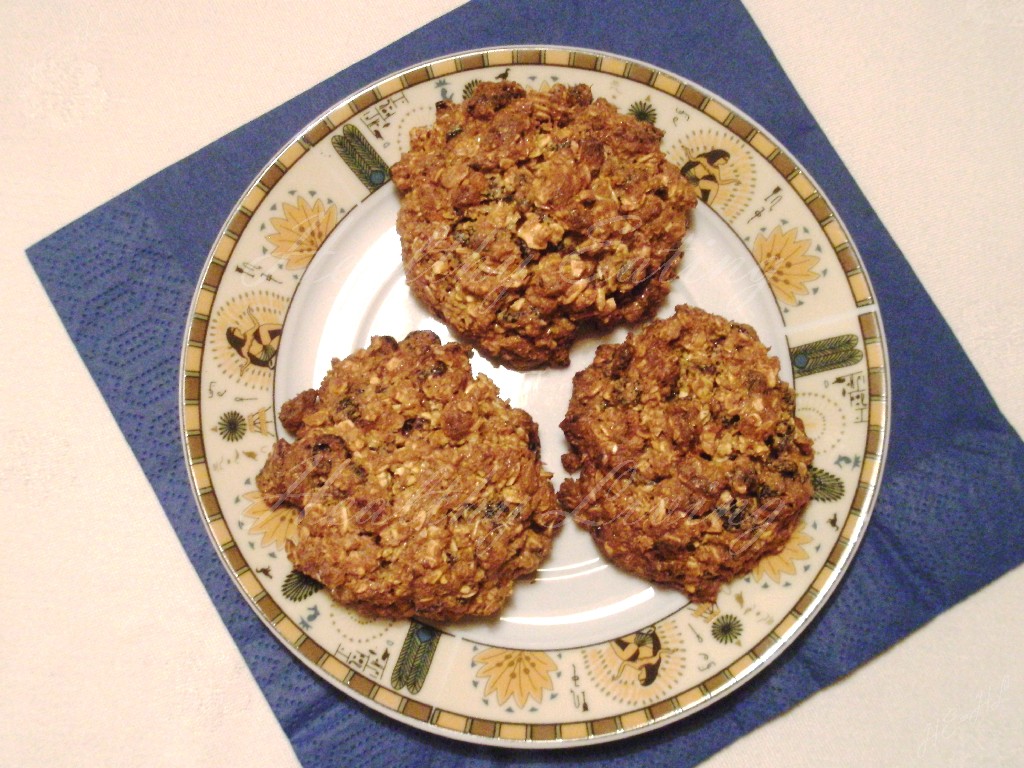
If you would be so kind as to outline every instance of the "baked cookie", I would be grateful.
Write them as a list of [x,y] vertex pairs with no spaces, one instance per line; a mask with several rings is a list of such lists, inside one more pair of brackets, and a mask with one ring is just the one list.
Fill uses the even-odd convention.
[[714,601],[720,586],[751,570],[760,558],[780,551],[787,541],[812,493],[809,469],[814,450],[794,412],[794,390],[779,378],[779,360],[769,354],[752,328],[689,306],[679,306],[671,317],[649,323],[620,344],[599,346],[593,364],[575,375],[570,406],[561,425],[571,448],[562,461],[568,472],[581,472],[578,479],[566,479],[557,493],[564,509],[572,512],[577,523],[590,531],[603,553],[616,565],[647,580],[673,586],[698,603]]
[[287,554],[297,569],[322,583],[337,601],[373,617],[399,618],[416,617],[437,622],[495,614],[510,597],[515,580],[533,574],[550,550],[552,538],[562,518],[550,479],[540,461],[536,424],[526,412],[508,406],[489,379],[471,374],[469,348],[459,343],[441,344],[436,334],[418,330],[399,343],[389,337],[375,337],[369,347],[334,363],[319,389],[305,391],[281,407],[281,422],[296,438],[294,442],[279,440],[256,482],[268,506],[289,505],[301,510],[297,540],[287,542]]
[[411,147],[390,170],[402,201],[397,222],[407,283],[413,293],[457,335],[475,345],[494,361],[518,369],[568,365],[571,343],[584,328],[637,322],[652,316],[667,293],[681,257],[680,246],[696,196],[678,168],[667,161],[660,149],[662,132],[650,124],[620,113],[604,99],[593,99],[589,86],[555,86],[543,91],[529,91],[513,82],[488,82],[477,85],[471,97],[459,105],[444,100],[436,105],[436,123],[411,132]]

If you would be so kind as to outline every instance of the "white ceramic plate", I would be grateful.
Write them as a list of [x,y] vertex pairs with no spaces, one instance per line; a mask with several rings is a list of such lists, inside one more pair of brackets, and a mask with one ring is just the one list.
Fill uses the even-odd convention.
[[[517,48],[470,52],[439,59],[385,79],[335,106],[284,148],[245,193],[215,244],[194,299],[182,362],[182,430],[196,498],[213,542],[246,599],[284,645],[329,682],[394,719],[453,738],[506,746],[571,746],[627,736],[677,720],[722,697],[769,664],[827,600],[858,545],[875,499],[888,434],[889,388],[883,333],[874,295],[850,237],[820,189],[783,147],[739,111],[703,88],[650,66],[597,52],[553,48]],[[690,605],[679,593],[627,576],[606,563],[586,533],[568,522],[536,581],[520,584],[500,619],[437,627],[404,621],[369,621],[333,603],[324,590],[292,569],[282,545],[297,524],[292,513],[266,507],[253,481],[282,430],[275,416],[287,398],[319,384],[333,357],[344,357],[382,333],[398,338],[423,327],[451,337],[406,290],[395,223],[398,201],[388,170],[407,147],[410,128],[432,122],[436,101],[464,99],[477,82],[505,77],[532,88],[587,82],[593,93],[664,130],[663,150],[690,176],[701,192],[679,277],[661,315],[686,302],[755,326],[797,391],[797,412],[815,443],[815,495],[787,548],[723,589],[715,606]],[[565,441],[557,426],[567,407],[573,373],[591,362],[596,343],[623,338],[624,329],[577,345],[569,368],[518,373],[473,358],[513,405],[527,410],[539,424],[544,462],[559,484]]]

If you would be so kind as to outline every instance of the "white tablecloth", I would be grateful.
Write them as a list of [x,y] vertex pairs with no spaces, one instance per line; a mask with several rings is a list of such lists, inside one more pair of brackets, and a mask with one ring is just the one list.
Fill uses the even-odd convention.
[[[77,5],[16,0],[0,4],[0,147],[3,160],[2,325],[8,343],[0,360],[0,429],[6,450],[0,476],[4,542],[0,596],[0,766],[111,765],[221,765],[223,755],[243,756],[249,766],[296,766],[294,753],[216,612],[23,253],[26,247],[150,175],[459,4],[454,0],[317,4],[249,2],[139,4],[106,0]],[[1016,0],[970,0],[962,3],[813,0],[746,0],[746,5],[798,90],[940,308],[1018,433],[1024,429],[1024,300],[1024,261],[1020,233],[1024,147],[1024,4]],[[1018,568],[854,673],[712,758],[706,765],[1024,765],[1024,673],[1020,666],[1024,568]]]

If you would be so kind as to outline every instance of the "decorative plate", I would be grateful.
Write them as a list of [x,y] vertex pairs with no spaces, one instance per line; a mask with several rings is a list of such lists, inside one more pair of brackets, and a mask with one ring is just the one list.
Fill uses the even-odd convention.
[[[319,675],[367,705],[399,721],[445,736],[493,745],[545,747],[572,746],[628,736],[683,718],[728,694],[768,665],[813,618],[848,567],[874,504],[888,434],[889,382],[879,307],[853,242],[821,190],[787,151],[748,117],[699,86],[644,64],[596,52],[551,48],[484,50],[449,56],[387,78],[336,105],[285,147],[245,192],[213,247],[192,305],[181,371],[183,440],[198,507],[221,558],[248,602],[285,646]],[[695,184],[700,194],[679,277],[661,315],[686,302],[752,325],[782,362],[783,376],[795,386],[798,413],[815,442],[814,497],[784,552],[762,560],[752,573],[723,588],[715,605],[692,605],[677,591],[653,587],[606,564],[586,532],[567,522],[536,581],[521,583],[499,620],[433,627],[416,621],[369,621],[333,603],[320,585],[292,569],[283,545],[298,523],[292,513],[266,507],[253,481],[282,430],[275,415],[290,396],[319,384],[333,357],[344,357],[382,333],[399,338],[421,327],[451,337],[408,293],[394,224],[399,204],[388,170],[408,146],[410,128],[432,122],[437,101],[465,99],[479,82],[507,78],[532,88],[583,83],[621,109],[664,130],[663,150]],[[624,330],[576,345],[569,368],[519,373],[474,360],[513,405],[528,410],[540,426],[543,460],[559,484],[565,442],[558,426],[567,406],[573,373],[589,363],[598,342],[622,339]]]

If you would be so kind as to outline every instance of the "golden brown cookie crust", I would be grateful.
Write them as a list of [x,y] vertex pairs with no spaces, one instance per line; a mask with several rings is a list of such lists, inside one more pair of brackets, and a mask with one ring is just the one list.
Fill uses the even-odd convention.
[[621,344],[600,346],[592,365],[575,375],[569,411],[561,425],[571,448],[562,461],[569,472],[581,471],[578,479],[567,479],[559,489],[559,500],[579,525],[589,530],[606,556],[621,568],[649,580],[677,588],[696,602],[713,602],[722,584],[750,571],[760,558],[778,552],[786,543],[812,493],[809,468],[814,451],[794,410],[795,391],[779,377],[779,360],[769,354],[752,328],[688,306],[679,306],[671,317],[648,324]]
[[442,345],[434,333],[418,330],[399,343],[389,337],[375,337],[369,347],[334,363],[319,389],[301,393],[282,407],[281,422],[296,438],[294,442],[279,440],[256,482],[268,505],[290,505],[302,511],[297,540],[288,542],[286,551],[295,567],[323,584],[337,601],[376,618],[418,618],[439,622],[496,614],[511,595],[515,581],[534,572],[550,551],[552,538],[562,518],[550,480],[540,461],[536,425],[526,412],[508,406],[489,379],[471,374],[468,347],[454,343]]
[[391,171],[402,198],[398,222],[407,282],[412,292],[454,331],[496,361],[516,369],[567,365],[572,342],[584,328],[637,322],[652,316],[668,291],[681,257],[679,249],[696,196],[677,168],[659,150],[663,133],[652,125],[620,113],[604,99],[594,100],[588,86],[555,86],[545,91],[529,91],[513,82],[480,83],[464,103],[438,102],[435,124],[411,131],[411,147]]

